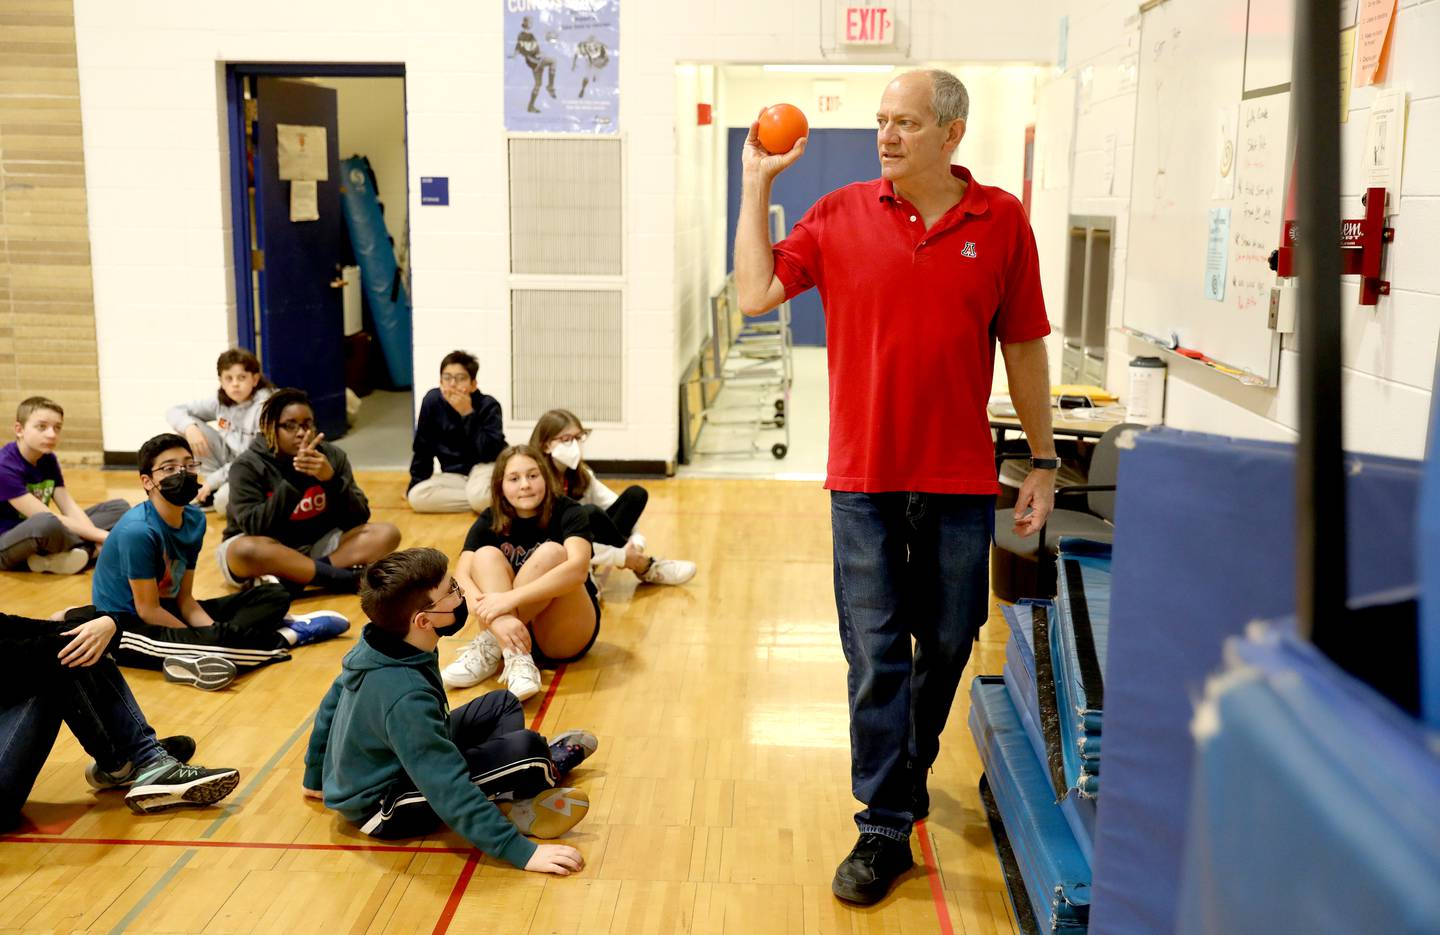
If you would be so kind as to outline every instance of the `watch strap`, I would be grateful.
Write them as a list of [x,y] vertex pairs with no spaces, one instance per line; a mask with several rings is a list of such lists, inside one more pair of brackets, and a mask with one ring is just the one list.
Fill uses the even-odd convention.
[[1057,470],[1061,464],[1060,458],[1035,458],[1031,457],[1030,461],[1031,469]]

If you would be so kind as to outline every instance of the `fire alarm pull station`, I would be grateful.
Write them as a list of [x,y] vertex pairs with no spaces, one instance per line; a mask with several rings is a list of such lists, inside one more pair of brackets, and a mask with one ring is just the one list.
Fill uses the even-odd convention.
[[[1361,199],[1366,209],[1364,218],[1342,220],[1340,236],[1342,274],[1361,276],[1360,305],[1372,306],[1378,304],[1379,296],[1390,294],[1390,282],[1381,278],[1384,245],[1393,242],[1395,230],[1385,225],[1386,191],[1385,187],[1371,187]],[[1296,221],[1286,220],[1283,227],[1282,246],[1270,256],[1270,266],[1281,278],[1294,276],[1294,249],[1296,241]]]

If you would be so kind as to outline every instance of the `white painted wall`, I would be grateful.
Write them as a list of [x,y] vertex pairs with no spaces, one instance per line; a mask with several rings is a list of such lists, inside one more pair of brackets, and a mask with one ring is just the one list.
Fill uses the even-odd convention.
[[385,223],[402,270],[408,277],[408,210],[405,129],[405,92],[403,79],[396,77],[372,78],[327,78],[313,82],[337,90],[337,116],[340,159],[359,154],[368,157],[375,176],[384,210]]
[[[227,62],[400,62],[407,67],[411,241],[416,373],[434,373],[440,357],[460,342],[481,357],[482,382],[509,410],[510,357],[505,136],[502,97],[502,4],[438,0],[420,6],[332,0],[255,0],[238,16],[233,5],[206,0],[163,4],[137,0],[75,0],[75,21],[89,202],[104,445],[108,451],[133,450],[158,427],[163,408],[213,381],[212,361],[232,336],[234,302],[223,65]],[[683,3],[625,0],[621,22],[621,132],[626,143],[625,420],[596,432],[589,449],[595,458],[673,459],[677,439],[676,63],[845,60],[833,47],[835,0],[695,0]],[[1037,61],[1051,56],[1053,38],[1035,25],[1050,21],[1056,0],[1021,0],[1001,6],[956,5],[945,0],[914,0],[901,29],[901,49],[848,56],[864,60]],[[418,205],[420,175],[449,175],[452,203],[446,208]],[[531,426],[513,423],[506,430],[522,438]]]
[[[1347,277],[1344,288],[1344,350],[1345,444],[1351,449],[1412,457],[1423,455],[1440,323],[1440,265],[1435,262],[1435,243],[1440,242],[1440,56],[1440,0],[1400,0],[1386,86],[1409,90],[1409,118],[1400,214],[1392,221],[1397,233],[1386,262],[1393,292],[1375,307],[1358,307],[1358,277]],[[1144,67],[1129,39],[1137,25],[1134,3],[1121,0],[1084,4],[1063,0],[1059,12],[1069,15],[1069,54],[1066,72],[1051,82],[1074,81],[1078,88],[1067,203],[1070,214],[1114,214],[1117,220],[1115,268],[1112,278],[1111,323],[1122,321],[1131,157],[1135,141],[1135,91],[1131,69]],[[1166,424],[1181,428],[1280,440],[1295,439],[1298,416],[1298,341],[1288,338],[1281,358],[1279,387],[1269,390],[1242,387],[1195,363],[1171,362],[1166,407]],[[1376,88],[1354,89],[1348,123],[1339,125],[1346,166],[1342,182],[1342,216],[1361,217],[1358,157]],[[1064,216],[1038,207],[1034,220],[1054,322],[1060,319]],[[1127,388],[1126,363],[1144,347],[1122,335],[1111,335],[1107,388],[1123,394]],[[1108,193],[1100,183],[1107,140],[1116,140],[1116,188]],[[1192,140],[1189,145],[1213,148],[1213,140]],[[1198,3],[1202,0],[1169,0],[1173,3]]]

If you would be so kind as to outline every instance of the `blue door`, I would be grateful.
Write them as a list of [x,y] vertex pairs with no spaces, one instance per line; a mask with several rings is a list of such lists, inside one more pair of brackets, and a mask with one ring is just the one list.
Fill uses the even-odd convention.
[[[875,131],[864,129],[812,129],[804,156],[777,178],[772,191],[772,203],[783,206],[787,226],[793,226],[822,195],[853,182],[877,178],[879,173]],[[818,294],[812,289],[795,298],[791,303],[792,329],[795,345],[825,346],[824,316]],[[748,128],[730,128],[728,136],[728,210],[727,243],[733,245],[741,191],[741,151],[748,132]],[[727,251],[728,269],[733,269],[733,253]]]
[[[333,440],[343,435],[346,428],[344,384],[342,295],[337,287],[342,253],[342,220],[339,195],[338,129],[336,91],[315,84],[262,76],[257,83],[258,103],[255,148],[255,223],[262,259],[258,273],[260,341],[258,352],[267,376],[278,386],[303,388],[310,396],[320,431]],[[317,182],[318,220],[291,221],[291,182],[279,177],[277,127],[281,124],[326,128],[328,179]]]

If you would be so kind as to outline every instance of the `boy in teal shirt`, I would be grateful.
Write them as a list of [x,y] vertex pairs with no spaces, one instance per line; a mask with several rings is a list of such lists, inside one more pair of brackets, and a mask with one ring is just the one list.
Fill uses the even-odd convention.
[[481,850],[526,870],[567,875],[584,867],[579,850],[565,845],[536,845],[521,835],[556,838],[581,821],[588,809],[588,797],[579,788],[556,788],[558,780],[597,748],[596,738],[585,731],[568,731],[549,744],[537,733],[524,729],[524,709],[509,691],[493,691],[449,712],[438,666],[437,639],[461,629],[467,612],[463,591],[448,573],[448,559],[435,549],[411,549],[393,553],[367,567],[361,585],[361,605],[369,619],[358,645],[345,656],[340,673],[321,702],[305,757],[304,790],[376,838],[426,836],[443,822]]

